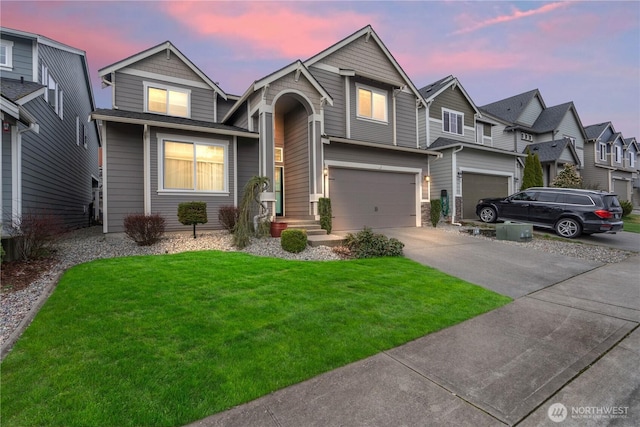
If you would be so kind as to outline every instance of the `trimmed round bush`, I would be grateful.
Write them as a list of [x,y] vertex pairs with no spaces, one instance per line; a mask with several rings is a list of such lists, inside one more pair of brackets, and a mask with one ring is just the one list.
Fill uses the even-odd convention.
[[281,247],[286,251],[292,253],[297,253],[302,252],[306,248],[307,244],[307,234],[305,230],[299,229],[284,229],[281,234]]

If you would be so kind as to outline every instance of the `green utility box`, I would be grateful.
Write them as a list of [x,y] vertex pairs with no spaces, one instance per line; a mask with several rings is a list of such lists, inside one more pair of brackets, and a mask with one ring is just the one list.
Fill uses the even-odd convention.
[[516,223],[507,221],[506,223],[496,225],[496,238],[499,240],[504,240],[524,242],[531,240],[533,235],[533,226],[529,224]]

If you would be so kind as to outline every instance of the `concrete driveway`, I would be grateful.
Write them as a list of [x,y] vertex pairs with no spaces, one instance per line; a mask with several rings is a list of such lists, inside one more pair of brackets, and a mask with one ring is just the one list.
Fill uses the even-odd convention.
[[493,311],[358,362],[346,366],[197,422],[193,426],[468,426],[579,426],[635,426],[640,425],[640,289],[640,254],[619,263],[602,265],[492,241],[431,229],[392,229],[383,232],[404,241],[406,256],[456,276],[516,298],[514,302]]

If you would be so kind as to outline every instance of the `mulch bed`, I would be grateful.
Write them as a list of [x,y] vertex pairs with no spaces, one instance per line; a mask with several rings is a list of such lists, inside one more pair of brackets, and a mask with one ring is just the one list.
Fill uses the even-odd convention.
[[26,288],[54,266],[57,261],[53,258],[43,258],[29,261],[18,260],[2,263],[0,267],[0,290],[2,294],[19,291]]

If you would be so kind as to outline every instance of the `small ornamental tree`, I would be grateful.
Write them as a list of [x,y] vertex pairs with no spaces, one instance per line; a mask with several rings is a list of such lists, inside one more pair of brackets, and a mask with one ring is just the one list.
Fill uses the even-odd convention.
[[196,224],[204,224],[208,222],[207,213],[207,206],[205,202],[197,202],[192,202],[180,203],[178,207],[178,220],[184,225],[193,225],[193,237],[196,238]]
[[582,188],[582,179],[577,173],[575,165],[566,163],[563,168],[554,179],[551,185],[552,187],[567,188]]
[[437,199],[433,199],[431,202],[430,213],[430,220],[433,227],[437,227],[438,222],[440,221],[441,213],[441,200]]

